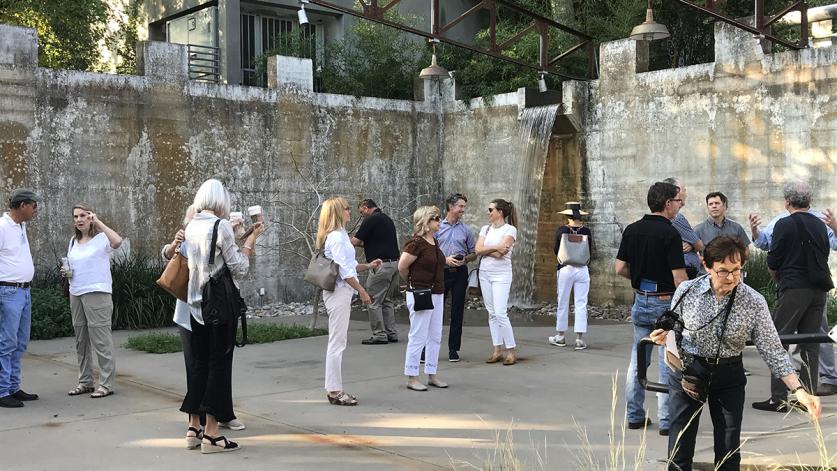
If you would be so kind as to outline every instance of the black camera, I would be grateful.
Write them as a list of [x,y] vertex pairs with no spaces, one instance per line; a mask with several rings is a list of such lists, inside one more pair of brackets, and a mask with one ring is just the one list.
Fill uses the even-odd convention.
[[682,332],[683,328],[683,324],[678,313],[671,310],[665,310],[656,321],[654,325],[654,329],[660,329],[668,331],[673,330],[677,332]]

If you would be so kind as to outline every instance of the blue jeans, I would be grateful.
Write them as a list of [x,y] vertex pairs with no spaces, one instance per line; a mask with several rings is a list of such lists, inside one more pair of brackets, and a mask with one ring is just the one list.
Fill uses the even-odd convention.
[[[658,298],[636,294],[634,303],[631,312],[631,316],[634,327],[633,341],[631,351],[631,358],[627,373],[626,386],[627,417],[629,422],[636,423],[641,422],[647,417],[644,409],[645,391],[639,383],[637,376],[637,352],[636,348],[639,340],[649,335],[657,318],[666,310],[670,308],[670,297],[664,300]],[[663,393],[657,393],[659,428],[664,429],[669,429],[668,410],[668,395]],[[660,383],[668,384],[668,371],[664,361],[664,348],[658,347],[659,359]],[[650,365],[651,354],[649,350],[646,360],[646,364]]]
[[30,289],[5,286],[0,286],[0,397],[10,396],[20,390],[21,359],[28,345],[30,336],[31,318],[31,302]]

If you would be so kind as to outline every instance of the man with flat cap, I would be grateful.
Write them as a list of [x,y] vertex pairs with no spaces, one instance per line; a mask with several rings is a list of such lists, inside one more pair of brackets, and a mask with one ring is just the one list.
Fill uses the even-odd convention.
[[28,222],[37,215],[40,197],[31,190],[19,188],[12,191],[9,201],[9,210],[0,219],[0,407],[23,407],[23,401],[30,401],[38,399],[37,395],[24,392],[20,387],[21,360],[29,342],[31,322],[31,310],[30,283],[34,274],[34,267],[26,231]]

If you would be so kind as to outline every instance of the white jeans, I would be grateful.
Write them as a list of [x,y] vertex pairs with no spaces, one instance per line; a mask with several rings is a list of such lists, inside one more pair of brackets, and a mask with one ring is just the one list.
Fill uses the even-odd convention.
[[432,294],[433,309],[414,311],[414,300],[413,295],[409,290],[406,294],[406,304],[409,311],[410,327],[406,352],[404,374],[408,376],[419,376],[421,350],[425,349],[425,373],[429,375],[436,374],[442,334],[442,322],[444,307],[444,294]]
[[329,318],[329,334],[325,365],[325,391],[342,391],[342,356],[347,344],[347,338],[351,308],[351,302],[354,291],[349,285],[337,286],[333,292],[327,291],[322,292],[323,299]]
[[558,332],[566,332],[568,328],[569,302],[571,290],[574,294],[575,319],[574,328],[575,333],[585,333],[587,329],[587,304],[590,282],[588,266],[578,267],[566,265],[557,271],[557,301],[556,328]]
[[512,327],[508,317],[507,308],[512,276],[512,272],[486,272],[480,269],[479,274],[480,286],[485,306],[489,314],[489,324],[492,340],[494,346],[503,346],[507,349],[512,349],[516,347]]

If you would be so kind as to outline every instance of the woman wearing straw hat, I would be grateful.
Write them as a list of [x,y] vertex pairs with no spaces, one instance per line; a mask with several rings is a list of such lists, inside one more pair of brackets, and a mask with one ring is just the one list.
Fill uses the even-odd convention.
[[548,342],[553,345],[562,347],[566,346],[565,333],[568,329],[569,299],[572,291],[574,294],[575,319],[574,330],[576,334],[575,350],[583,350],[588,346],[582,339],[583,334],[587,332],[587,303],[590,281],[588,266],[590,261],[592,234],[589,228],[584,225],[580,218],[590,213],[581,210],[581,204],[577,202],[566,202],[568,208],[558,213],[569,216],[567,224],[561,226],[556,230],[554,250],[558,263],[557,270],[557,306],[556,323],[557,335],[548,337]]

